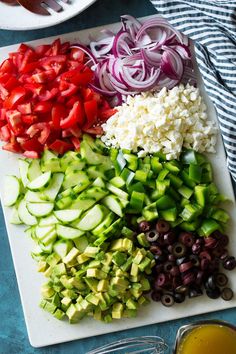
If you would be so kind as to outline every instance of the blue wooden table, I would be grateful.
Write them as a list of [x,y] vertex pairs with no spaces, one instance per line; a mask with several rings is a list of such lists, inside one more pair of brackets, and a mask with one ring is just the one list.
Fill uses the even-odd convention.
[[[21,305],[7,236],[2,212],[0,209],[0,313],[1,317],[0,324],[0,354],[29,354],[33,353],[46,354],[52,354],[56,353],[67,354],[83,354],[95,347],[100,346],[111,341],[133,336],[150,335],[158,335],[164,338],[171,348],[173,343],[177,329],[184,324],[202,319],[222,319],[230,322],[236,325],[236,309],[224,311],[158,324],[125,331],[62,344],[40,349],[35,349],[31,347],[29,343]],[[98,0],[94,5],[81,14],[62,24],[50,28],[32,31],[8,31],[0,30],[0,46],[4,46],[16,43],[60,34],[97,26],[107,23],[117,22],[120,15],[127,13],[138,17],[150,15],[156,12],[148,0]]]

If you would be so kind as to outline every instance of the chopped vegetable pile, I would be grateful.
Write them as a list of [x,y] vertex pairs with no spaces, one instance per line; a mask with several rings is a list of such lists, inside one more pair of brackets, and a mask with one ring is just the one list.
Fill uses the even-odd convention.
[[106,145],[124,149],[128,149],[138,153],[139,157],[156,152],[163,152],[168,160],[178,158],[183,148],[193,149],[200,152],[215,152],[216,137],[217,129],[214,123],[207,119],[206,107],[203,101],[198,89],[188,84],[186,86],[182,85],[177,86],[170,90],[164,88],[158,93],[144,93],[140,95],[133,96],[128,96],[127,101],[122,106],[116,107],[117,111],[103,126],[104,132],[102,140]]
[[121,103],[122,99],[122,95],[136,94],[142,92],[152,90],[159,90],[164,87],[171,88],[175,86],[180,82],[185,82],[191,80],[192,83],[196,83],[196,79],[193,74],[189,42],[188,38],[173,28],[165,19],[158,17],[152,18],[142,23],[133,17],[128,15],[121,16],[122,26],[120,30],[115,34],[109,30],[102,31],[100,39],[90,42],[90,46],[91,52],[79,44],[74,46],[83,50],[91,57],[91,63],[95,69],[95,81],[93,86],[96,91],[109,97],[113,97],[113,104]]
[[20,179],[14,176],[7,176],[5,189],[6,193],[5,204],[14,208],[11,222],[17,224],[23,223],[29,226],[26,233],[38,244],[32,255],[38,262],[38,270],[50,279],[42,288],[43,299],[40,305],[59,319],[66,315],[72,324],[91,312],[95,318],[108,322],[115,318],[135,316],[139,305],[148,302],[143,293],[151,289],[149,277],[156,262],[156,249],[153,242],[149,245],[151,233],[136,233],[143,223],[152,223],[158,220],[166,220],[171,227],[194,232],[202,236],[210,236],[217,230],[223,231],[229,219],[228,213],[217,205],[226,199],[218,191],[212,180],[212,171],[211,166],[204,156],[190,149],[183,153],[180,160],[167,161],[162,153],[140,159],[130,151],[126,150],[107,149],[100,139],[93,140],[90,136],[84,134],[79,153],[69,152],[60,157],[46,149],[41,160],[19,160]]
[[79,139],[83,131],[92,134],[101,134],[100,124],[106,120],[112,113],[109,105],[103,97],[88,87],[94,76],[93,71],[85,65],[86,61],[84,53],[78,49],[70,49],[69,42],[61,44],[59,39],[50,45],[40,45],[36,49],[22,43],[17,52],[10,53],[8,58],[0,65],[0,139],[6,142],[2,149],[18,153],[22,152],[26,157],[37,158],[44,149],[48,148],[62,154],[67,151],[79,148]]

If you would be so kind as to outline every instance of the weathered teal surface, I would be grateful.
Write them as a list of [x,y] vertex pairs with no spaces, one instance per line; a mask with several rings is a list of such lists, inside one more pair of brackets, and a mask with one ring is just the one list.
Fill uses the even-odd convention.
[[[85,354],[88,350],[112,341],[129,337],[145,335],[158,335],[164,338],[171,348],[173,343],[177,329],[184,324],[202,319],[222,319],[230,322],[236,325],[236,309],[218,312],[164,323],[116,333],[86,339],[39,349],[32,348],[29,343],[24,320],[11,255],[2,212],[0,211],[0,317],[0,354],[56,354]],[[152,14],[156,12],[148,0],[98,0],[95,4],[83,13],[64,23],[50,28],[32,31],[8,31],[0,30],[0,46],[4,46],[19,42],[31,40],[83,29],[101,25],[107,23],[117,22],[120,15],[127,13],[138,17]]]

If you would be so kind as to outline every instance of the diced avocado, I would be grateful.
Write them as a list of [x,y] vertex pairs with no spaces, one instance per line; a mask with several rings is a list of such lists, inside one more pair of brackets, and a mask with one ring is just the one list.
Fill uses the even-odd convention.
[[97,279],[89,278],[84,278],[84,280],[87,285],[91,291],[95,293],[98,292],[98,289],[97,289],[99,281]]
[[71,284],[70,279],[71,279],[70,276],[66,275],[62,275],[60,278],[60,281],[65,288],[68,289],[73,289],[73,285]]
[[139,250],[138,251],[135,256],[133,260],[133,263],[137,264],[137,265],[141,263],[141,261],[144,259],[145,255],[141,252],[143,251]]
[[107,252],[105,255],[105,259],[101,261],[101,263],[107,266],[108,266],[112,263],[112,259],[113,255],[112,252]]
[[116,319],[120,319],[122,316],[123,311],[124,309],[124,305],[122,303],[118,302],[117,302],[113,304],[112,309],[112,318]]
[[134,277],[138,275],[139,271],[139,266],[137,264],[133,263],[132,264],[130,273],[132,277],[133,275]]
[[93,315],[94,319],[99,320],[101,321],[102,319],[102,312],[100,308],[98,307],[96,307],[93,313]]
[[108,305],[104,297],[103,293],[100,292],[95,295],[99,298],[99,305],[102,311],[104,311],[108,309]]
[[125,309],[123,313],[123,317],[130,318],[135,318],[137,315],[137,310],[135,309]]
[[58,294],[59,293],[55,293],[52,298],[51,301],[56,307],[60,307],[61,303],[60,298]]
[[130,309],[134,309],[134,310],[138,308],[138,303],[131,298],[129,298],[126,303],[127,308]]
[[46,305],[47,301],[44,299],[42,299],[39,304],[39,307],[43,309],[44,309],[44,308]]
[[109,285],[109,281],[106,279],[101,279],[98,283],[97,287],[97,291],[100,292],[106,292],[108,289]]
[[53,268],[52,274],[51,275],[53,279],[56,276],[60,276],[66,274],[67,271],[66,270],[65,264],[64,263],[60,263],[56,265]]
[[68,289],[64,289],[66,290],[61,291],[61,295],[65,297],[68,297],[72,299],[76,299],[78,296],[78,295],[74,290]]
[[82,307],[84,311],[88,312],[93,309],[93,304],[85,299],[84,299],[78,304]]
[[75,239],[73,239],[73,241],[76,247],[79,251],[79,252],[83,253],[86,248],[87,247],[89,242],[88,243],[88,238],[84,235],[82,236],[81,236]]
[[46,303],[44,307],[44,311],[45,310],[50,313],[53,314],[54,314],[55,310],[56,312],[57,307],[52,303],[48,301],[46,301]]
[[51,276],[53,271],[53,267],[49,266],[51,267],[48,267],[44,273],[43,273],[45,277],[50,277]]
[[61,320],[65,317],[65,313],[60,309],[56,309],[56,310],[53,315],[53,316],[59,320]]
[[87,271],[86,275],[89,279],[90,277],[94,278],[101,279],[106,279],[107,275],[106,273],[99,269],[95,268],[91,268],[87,269]]
[[98,306],[100,300],[99,299],[97,296],[91,293],[86,296],[86,300],[90,303],[96,306]]
[[66,311],[72,302],[72,299],[69,297],[63,297],[61,300],[61,305],[63,310]]
[[89,260],[91,258],[83,254],[80,254],[77,258],[77,260],[78,264],[82,264]]
[[133,262],[133,258],[131,255],[127,260],[121,267],[121,269],[125,272],[129,270]]
[[103,319],[105,323],[109,323],[112,322],[112,316],[110,314],[106,314]]
[[67,310],[66,313],[67,317],[68,316],[70,324],[71,323],[75,323],[77,322],[84,317],[85,313],[80,307],[78,310],[78,306],[74,305],[76,304],[71,304]]
[[138,304],[141,305],[146,305],[150,303],[150,301],[147,297],[143,296],[141,296],[138,300]]
[[63,259],[63,262],[68,266],[72,266],[76,264],[77,264],[77,257],[79,254],[79,252],[77,248],[73,247],[69,252]]
[[151,288],[149,280],[147,278],[141,277],[140,282],[142,286],[142,291],[149,291]]
[[127,289],[129,285],[129,281],[125,279],[123,279],[119,277],[115,277],[111,279],[111,285],[113,290],[122,292],[126,290]]
[[130,239],[126,238],[122,239],[118,239],[112,242],[110,250],[113,251],[128,251],[132,250],[133,244],[133,243]]
[[43,284],[41,288],[41,294],[45,299],[50,298],[54,295],[55,292],[53,288],[47,283],[45,284]]
[[87,246],[83,253],[85,256],[89,257],[94,258],[99,251],[99,247],[97,247]]
[[57,253],[53,253],[51,254],[47,257],[46,261],[49,265],[53,267],[54,266],[59,262],[61,258],[60,257]]
[[72,277],[68,280],[68,284],[71,284],[73,288],[75,288],[79,290],[80,291],[82,291],[86,289],[87,287],[85,283],[84,283],[82,279],[77,279],[76,277]]
[[45,272],[48,266],[46,261],[39,261],[38,264],[37,271],[40,272]]

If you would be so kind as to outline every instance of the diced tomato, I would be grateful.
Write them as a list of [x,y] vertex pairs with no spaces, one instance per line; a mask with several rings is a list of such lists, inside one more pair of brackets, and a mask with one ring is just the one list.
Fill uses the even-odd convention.
[[18,105],[17,106],[17,110],[21,113],[27,115],[32,113],[32,109],[31,104],[30,102],[28,102]]
[[35,53],[40,57],[41,57],[50,49],[50,45],[40,45],[35,48]]
[[106,121],[108,119],[117,112],[117,109],[113,108],[113,109],[100,110],[99,115],[99,120],[102,121]]
[[15,108],[14,107],[15,105],[20,103],[20,101],[22,101],[26,95],[27,92],[25,88],[21,86],[14,88],[11,93],[9,97],[5,100],[4,104],[4,108],[9,109]]
[[11,136],[11,133],[8,126],[9,125],[5,125],[1,127],[0,130],[0,138],[1,140],[6,142],[10,140]]
[[59,154],[63,154],[67,151],[73,149],[73,144],[67,142],[59,139],[55,140],[49,147],[49,149],[50,149],[58,153]]
[[76,123],[81,124],[83,124],[84,119],[84,115],[81,103],[78,100],[73,106],[68,116],[69,117],[64,118],[60,123],[60,127],[63,129],[67,129],[73,127]]
[[25,151],[23,154],[24,156],[28,158],[35,159],[39,158],[39,153],[35,151]]
[[64,105],[58,103],[54,105],[52,109],[52,118],[53,128],[59,130],[57,129],[61,129],[60,124],[61,120],[62,120],[67,117],[68,113]]
[[75,61],[77,61],[81,63],[84,63],[85,55],[85,54],[81,49],[77,48],[72,48],[70,51],[70,58]]
[[11,142],[6,144],[1,148],[4,150],[9,151],[15,153],[21,153],[22,151],[21,146],[16,142]]
[[43,101],[45,102],[38,102],[34,107],[34,112],[43,113],[45,113],[51,111],[51,110],[53,106],[53,104],[52,103],[48,101]]
[[74,146],[75,150],[79,150],[80,148],[80,140],[78,138],[74,137],[72,137],[71,140]]
[[34,138],[28,139],[27,140],[20,143],[20,144],[23,149],[24,150],[29,151],[33,151],[42,152],[43,150],[43,145],[40,143],[39,143],[38,139],[33,137]]
[[9,110],[8,112],[7,110],[6,116],[9,126],[12,132],[17,136],[23,133],[24,132],[24,128],[23,123],[21,117],[21,113],[16,110]]
[[38,120],[38,119],[37,115],[31,114],[25,114],[24,116],[24,113],[21,117],[22,121],[27,125],[31,125],[37,122]]
[[103,130],[101,126],[95,126],[97,127],[93,127],[88,129],[83,129],[83,132],[88,134],[101,136],[103,134]]
[[94,91],[89,85],[93,83],[94,73],[85,63],[87,59],[83,51],[77,48],[70,48],[70,42],[61,43],[58,38],[50,45],[39,46],[34,49],[25,44],[20,45],[18,51],[10,53],[8,58],[0,66],[0,139],[7,142],[4,149],[15,152],[24,152],[25,156],[34,158],[39,156],[45,147],[50,148],[61,154],[71,149],[77,150],[80,146],[80,139],[83,131],[93,135],[101,135],[102,129],[99,125],[111,116],[115,111],[111,109],[107,101],[99,94]]
[[44,122],[42,123],[36,123],[32,125],[28,128],[26,132],[31,138],[35,136],[36,134],[40,133],[38,140],[41,144],[45,144],[47,139],[50,134],[50,126],[48,123]]
[[88,129],[93,126],[97,119],[97,115],[98,111],[97,101],[96,100],[92,100],[90,101],[84,102],[84,107],[86,118],[87,118],[86,123],[83,127],[84,131],[86,129]]

